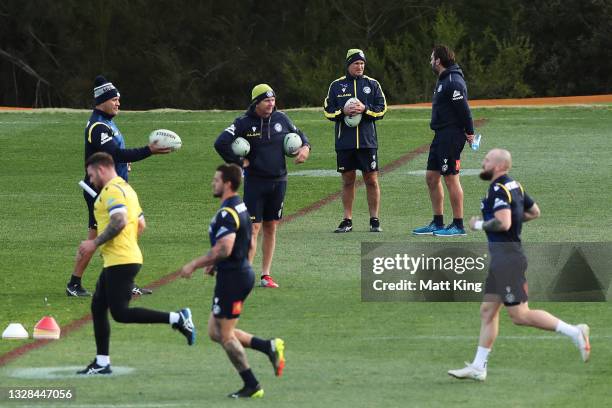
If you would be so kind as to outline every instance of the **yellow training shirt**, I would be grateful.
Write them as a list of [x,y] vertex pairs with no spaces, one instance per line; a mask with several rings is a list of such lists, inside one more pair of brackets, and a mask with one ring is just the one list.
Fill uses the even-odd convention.
[[142,264],[143,260],[142,254],[138,244],[138,219],[142,212],[136,192],[132,188],[125,180],[118,176],[109,181],[104,187],[96,199],[94,206],[94,212],[98,227],[98,233],[100,233],[108,226],[112,214],[119,212],[123,212],[127,214],[127,223],[123,230],[115,237],[105,243],[100,247],[104,262],[104,267],[126,264]]

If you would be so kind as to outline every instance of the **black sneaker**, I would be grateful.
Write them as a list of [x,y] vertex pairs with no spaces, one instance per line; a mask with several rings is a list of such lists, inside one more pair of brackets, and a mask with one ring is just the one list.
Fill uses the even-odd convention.
[[264,391],[262,387],[258,384],[255,388],[249,388],[245,386],[240,390],[235,392],[228,395],[228,397],[233,398],[262,398],[264,395]]
[[380,226],[380,220],[376,217],[371,217],[370,220],[370,232],[382,232],[382,228]]
[[149,295],[153,293],[153,291],[149,289],[140,287],[135,284],[134,285],[132,289],[132,296]]
[[69,297],[90,297],[91,293],[84,288],[80,284],[76,283],[78,284],[71,284],[73,285],[68,284],[66,288],[66,295]]
[[351,232],[352,230],[352,220],[347,218],[345,218],[339,225],[335,231],[333,232],[338,233],[342,233]]
[[180,317],[178,323],[171,324],[173,329],[177,330],[187,338],[187,342],[190,346],[194,344],[196,339],[196,330],[192,320],[192,316],[191,312],[189,308],[185,308],[178,311]]
[[95,359],[83,370],[77,371],[77,374],[84,375],[88,375],[111,374],[112,372],[110,364],[105,366],[101,366],[97,364],[96,359]]

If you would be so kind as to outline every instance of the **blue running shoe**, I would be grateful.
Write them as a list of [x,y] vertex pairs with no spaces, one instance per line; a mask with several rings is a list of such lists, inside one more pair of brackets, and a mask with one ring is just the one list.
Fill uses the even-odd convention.
[[173,329],[177,330],[186,337],[188,345],[194,345],[196,338],[196,329],[193,323],[191,311],[189,308],[185,308],[178,311],[180,317],[178,323],[174,323],[172,326]]
[[454,223],[450,223],[447,227],[433,232],[433,235],[437,237],[448,237],[465,236],[466,232],[464,228],[461,228],[457,227]]
[[413,235],[433,235],[435,231],[439,230],[444,229],[444,226],[439,226],[437,225],[432,221],[429,225],[422,227],[414,229],[412,232]]

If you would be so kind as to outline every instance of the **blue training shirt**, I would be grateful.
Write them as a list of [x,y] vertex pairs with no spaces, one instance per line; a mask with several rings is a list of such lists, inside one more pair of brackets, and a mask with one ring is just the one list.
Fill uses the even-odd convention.
[[223,273],[224,271],[239,270],[249,267],[248,256],[251,241],[252,227],[250,217],[245,204],[237,194],[223,201],[220,208],[212,219],[209,228],[209,235],[211,247],[215,245],[219,239],[229,234],[234,233],[236,234],[235,242],[229,257],[217,263],[216,267],[218,273]]

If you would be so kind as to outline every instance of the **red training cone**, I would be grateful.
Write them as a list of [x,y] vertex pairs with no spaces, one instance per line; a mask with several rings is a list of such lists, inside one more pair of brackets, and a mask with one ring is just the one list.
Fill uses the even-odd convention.
[[54,318],[50,316],[45,316],[35,325],[33,335],[33,339],[60,339],[60,328]]

